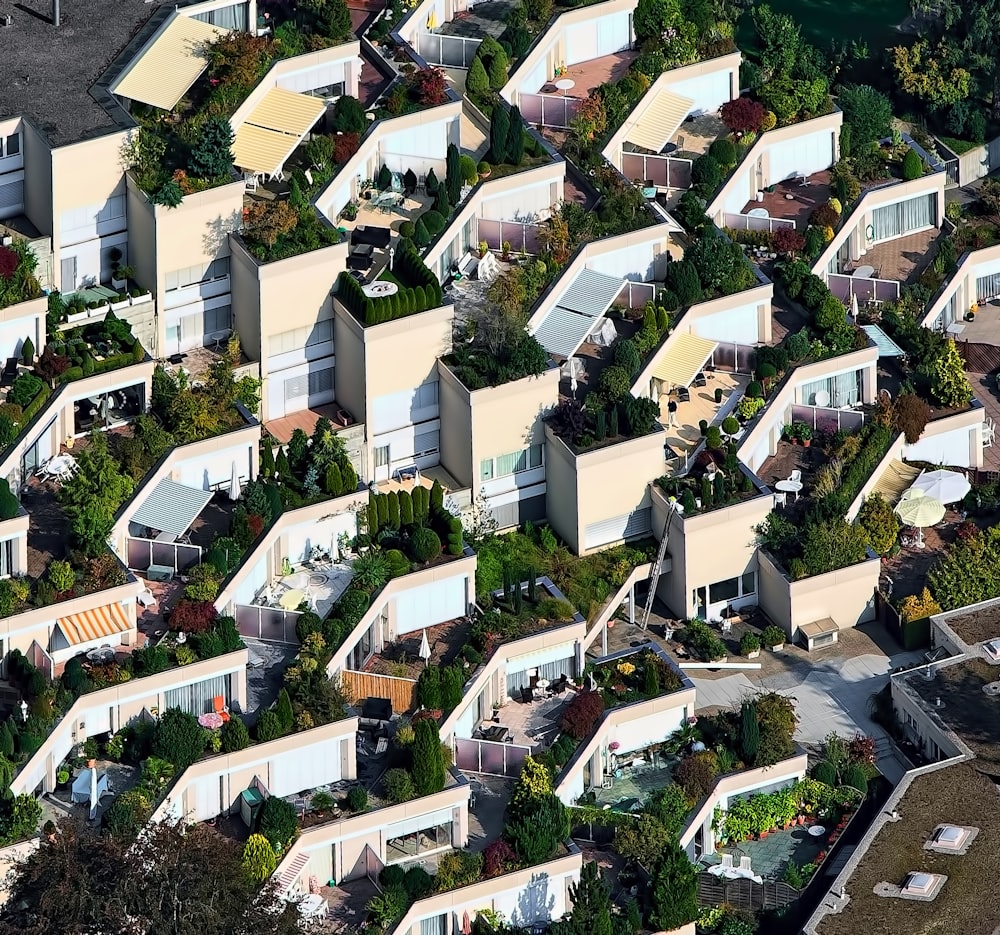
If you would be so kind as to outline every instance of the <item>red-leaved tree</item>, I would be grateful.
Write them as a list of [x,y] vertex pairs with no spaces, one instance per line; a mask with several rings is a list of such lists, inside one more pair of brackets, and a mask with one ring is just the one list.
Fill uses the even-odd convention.
[[742,97],[723,104],[721,111],[721,117],[727,128],[734,132],[758,132],[763,125],[765,109],[761,103]]

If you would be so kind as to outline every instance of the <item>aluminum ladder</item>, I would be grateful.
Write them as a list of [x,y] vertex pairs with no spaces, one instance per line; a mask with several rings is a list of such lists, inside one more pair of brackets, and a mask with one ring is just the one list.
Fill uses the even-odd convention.
[[639,622],[640,629],[646,630],[648,626],[648,622],[655,596],[660,572],[666,553],[669,535],[669,530],[672,516],[677,510],[677,498],[671,497],[669,502],[656,560],[649,581],[649,589],[644,610]]

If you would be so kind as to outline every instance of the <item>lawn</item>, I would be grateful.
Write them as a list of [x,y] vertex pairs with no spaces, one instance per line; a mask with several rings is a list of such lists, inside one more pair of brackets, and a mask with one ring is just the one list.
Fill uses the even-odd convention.
[[[770,0],[770,5],[775,12],[788,13],[800,23],[803,37],[824,51],[829,49],[832,40],[842,42],[862,38],[868,43],[872,54],[897,42],[900,36],[894,29],[910,14],[909,4],[904,0]],[[744,49],[752,48],[753,31],[748,13],[740,21],[737,37],[738,44]]]

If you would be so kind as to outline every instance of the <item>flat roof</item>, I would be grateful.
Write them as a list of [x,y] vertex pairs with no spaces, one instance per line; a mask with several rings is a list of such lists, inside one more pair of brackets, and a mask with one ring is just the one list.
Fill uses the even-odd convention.
[[103,135],[133,123],[107,93],[95,88],[95,93],[119,112],[117,117],[96,100],[90,90],[158,8],[160,0],[60,0],[60,27],[52,25],[52,0],[21,0],[3,5],[2,12],[11,15],[14,24],[0,29],[0,119],[23,116],[45,136],[51,146],[61,146]]
[[1000,636],[1000,601],[993,601],[971,609],[943,614],[940,618],[966,645],[971,646]]
[[[975,769],[975,761],[966,761],[903,779],[898,802],[890,802],[877,821],[884,821],[868,848],[853,855],[858,864],[843,886],[849,899],[839,913],[828,913],[814,922],[815,935],[857,935],[864,932],[882,935],[912,935],[919,932],[946,932],[964,935],[994,935],[997,922],[996,894],[993,882],[1000,874],[1000,795],[992,781]],[[909,872],[944,874],[947,878],[935,899],[928,901],[877,896],[874,889],[882,882],[900,886]],[[980,831],[964,855],[925,850],[923,846],[940,824],[976,827]],[[893,807],[898,811],[899,820],[885,820]],[[826,897],[824,905],[836,896]]]
[[1000,681],[1000,667],[975,656],[968,656],[957,662],[935,666],[933,677],[927,678],[924,669],[916,670],[902,679],[907,689],[921,700],[924,710],[962,740],[975,755],[974,765],[979,771],[1000,779],[1000,697],[984,692],[984,686]]

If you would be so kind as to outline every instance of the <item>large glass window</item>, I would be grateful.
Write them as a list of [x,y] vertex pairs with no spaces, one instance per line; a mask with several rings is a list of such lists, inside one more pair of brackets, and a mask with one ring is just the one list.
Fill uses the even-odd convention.
[[238,3],[232,5],[196,14],[192,18],[229,30],[248,31],[248,3]]
[[13,573],[13,558],[14,552],[13,550],[14,542],[13,538],[0,542],[0,578],[5,578],[10,577]]
[[933,193],[890,205],[877,208],[872,212],[872,225],[876,242],[901,236],[911,231],[932,226],[935,220],[936,197]]
[[801,391],[803,404],[825,408],[838,408],[855,405],[860,401],[862,380],[861,371],[856,370],[803,384]]
[[200,264],[167,272],[165,276],[165,291],[171,291],[224,278],[229,275],[230,267],[230,257],[221,257],[206,264]]
[[269,339],[269,356],[275,356],[287,353],[307,347],[333,341],[333,319],[327,319],[310,325],[273,335]]
[[543,462],[543,446],[539,444],[517,451],[503,454],[491,459],[484,459],[481,463],[481,480],[485,481],[541,467]]
[[105,428],[126,422],[142,413],[144,408],[145,385],[140,383],[132,386],[94,394],[88,397],[82,397],[74,402],[74,435],[86,434],[95,428]]
[[386,846],[386,863],[389,864],[412,858],[424,854],[452,847],[452,828],[450,823],[446,823],[423,828],[413,833],[388,838]]
[[196,716],[214,710],[214,698],[221,696],[228,705],[230,698],[230,682],[231,676],[227,674],[218,676],[190,685],[166,690],[164,698],[164,709],[177,708]]
[[20,134],[16,133],[5,137],[0,136],[0,156],[5,157],[10,157],[19,154],[21,149],[20,144]]

